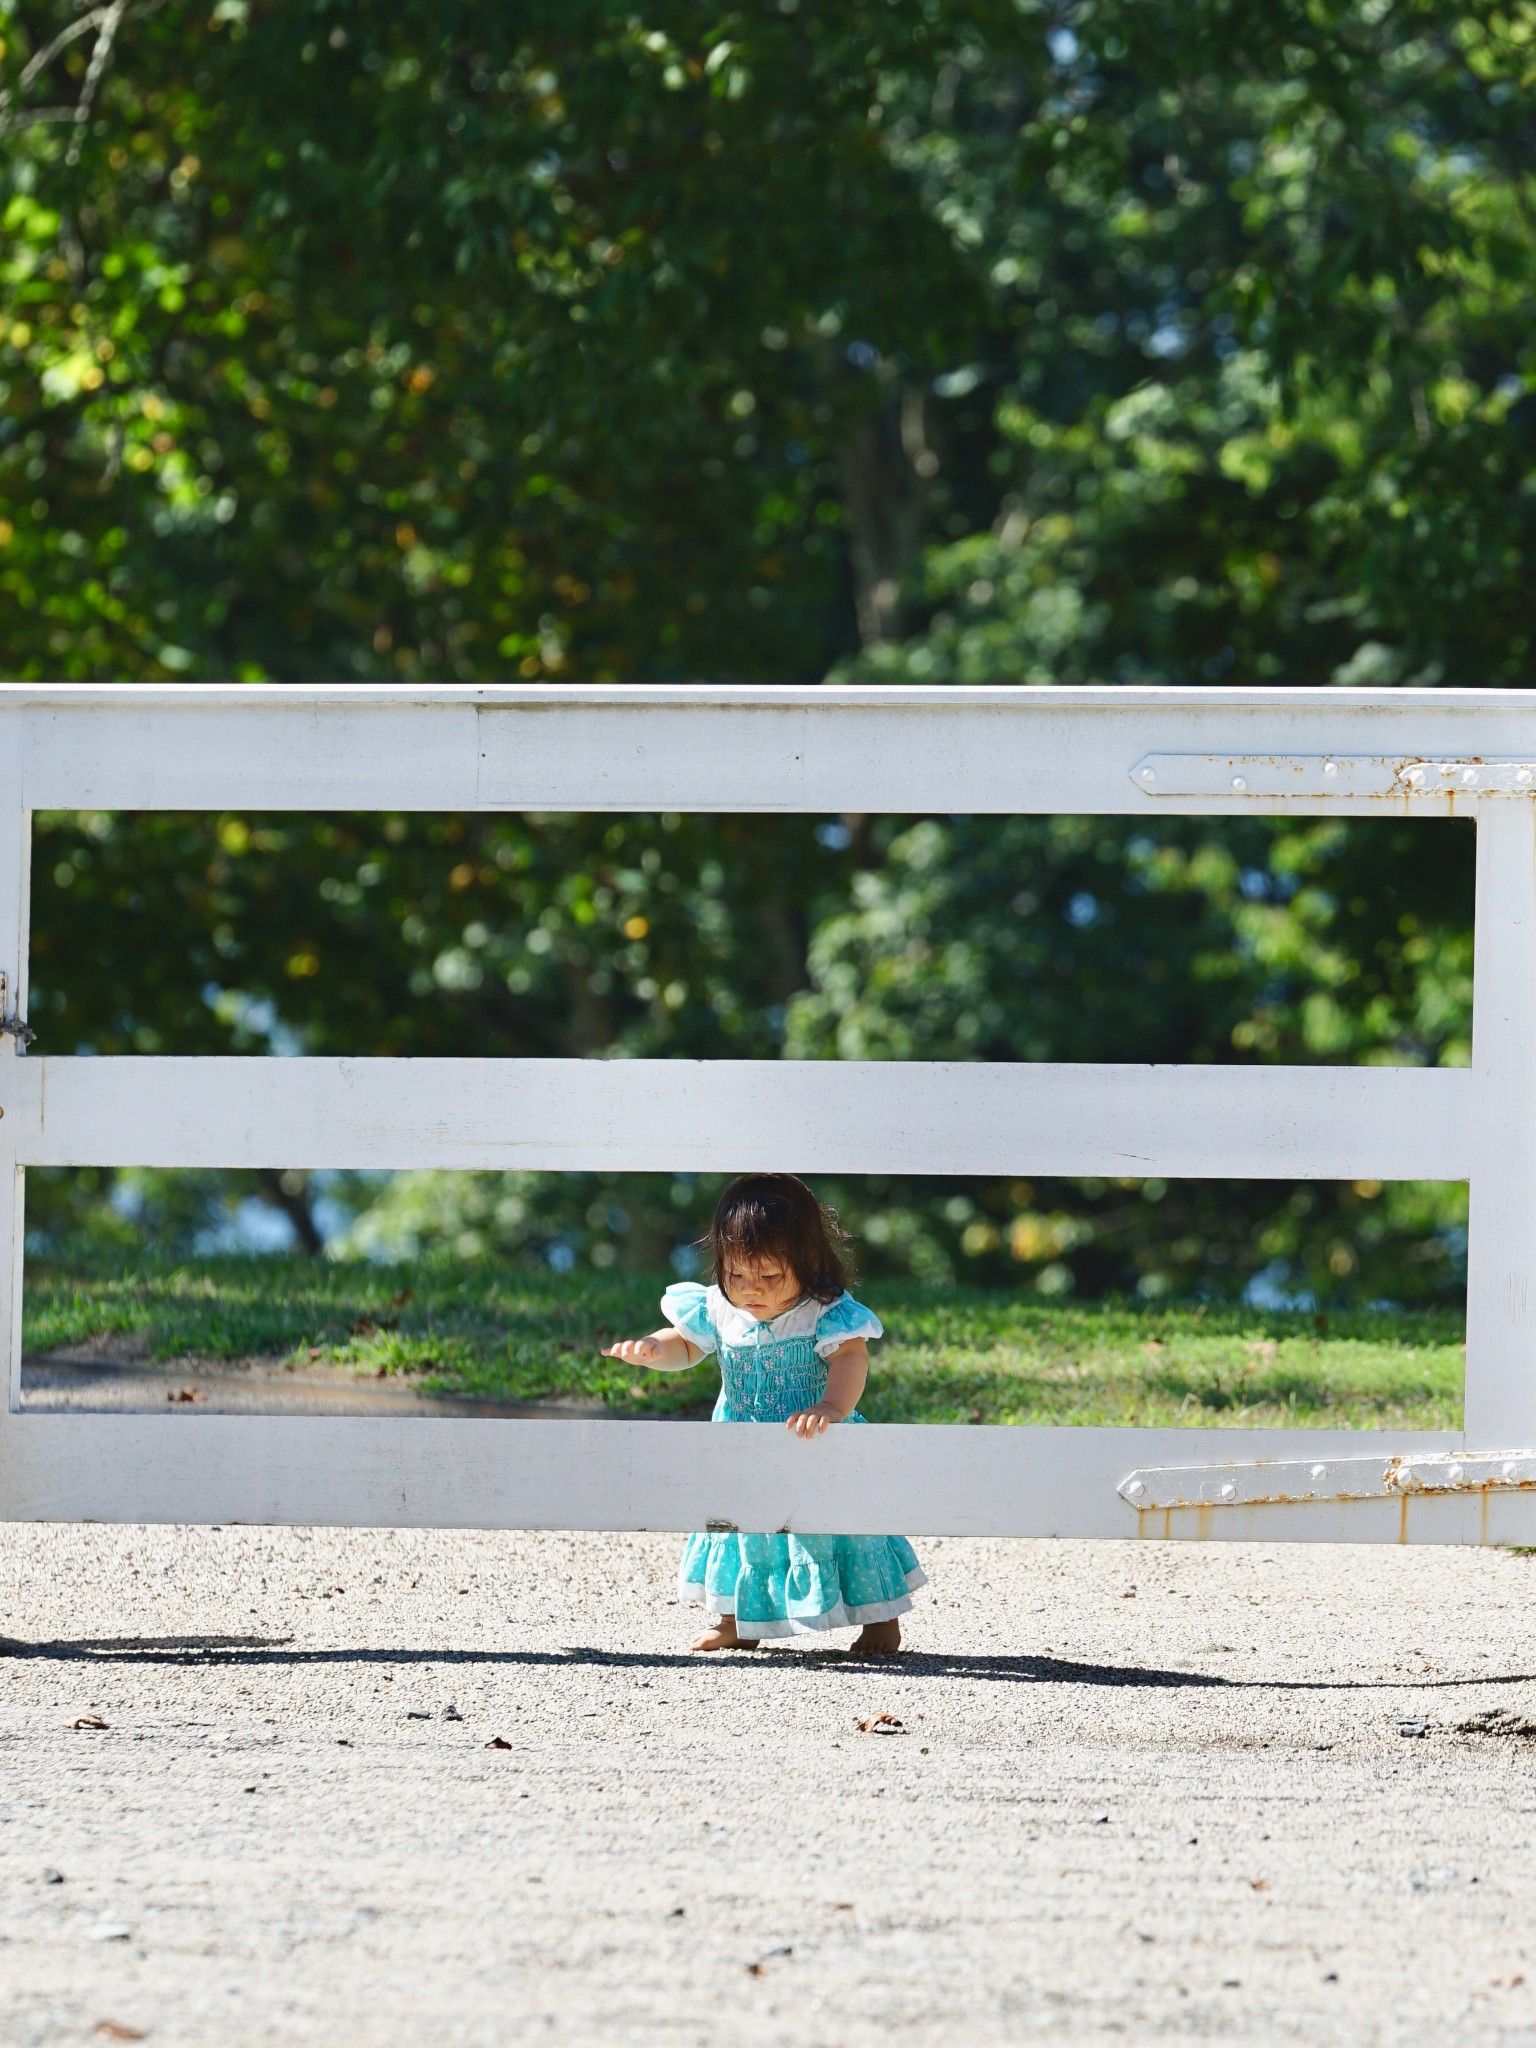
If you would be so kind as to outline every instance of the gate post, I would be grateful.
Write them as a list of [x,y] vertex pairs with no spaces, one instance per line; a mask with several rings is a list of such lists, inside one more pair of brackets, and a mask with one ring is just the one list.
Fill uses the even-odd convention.
[[0,722],[0,982],[4,982],[0,1003],[0,1438],[5,1432],[8,1415],[20,1402],[23,1238],[23,1173],[16,1160],[16,1125],[4,1117],[12,1061],[24,1054],[30,893],[30,814],[23,802],[23,717],[14,710]]
[[1473,1019],[1472,1167],[1470,1184],[1465,1429],[1468,1449],[1502,1450],[1536,1446],[1536,801],[1496,797],[1477,806]]

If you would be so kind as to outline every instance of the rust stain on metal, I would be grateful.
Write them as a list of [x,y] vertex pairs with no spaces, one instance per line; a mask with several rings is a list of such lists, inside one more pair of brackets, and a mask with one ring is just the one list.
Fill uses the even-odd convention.
[[1155,1537],[1155,1527],[1148,1527],[1152,1517],[1160,1515],[1162,1523],[1162,1538],[1172,1538],[1172,1508],[1164,1508],[1140,1507],[1135,1510],[1137,1519],[1137,1540],[1147,1540]]
[[[1121,1497],[1134,1509],[1138,1539],[1175,1537],[1200,1541],[1243,1535],[1265,1525],[1269,1511],[1313,1506],[1337,1510],[1396,1500],[1398,1508],[1397,1542],[1404,1546],[1416,1539],[1410,1528],[1409,1504],[1414,1498],[1478,1499],[1478,1544],[1491,1543],[1490,1494],[1536,1493],[1536,1449],[1508,1451],[1409,1452],[1345,1457],[1339,1464],[1284,1460],[1133,1472],[1121,1485]],[[1270,1489],[1247,1494],[1246,1486],[1266,1487]],[[1465,1531],[1466,1519],[1458,1517],[1454,1526]],[[1430,1528],[1443,1527],[1437,1517]]]

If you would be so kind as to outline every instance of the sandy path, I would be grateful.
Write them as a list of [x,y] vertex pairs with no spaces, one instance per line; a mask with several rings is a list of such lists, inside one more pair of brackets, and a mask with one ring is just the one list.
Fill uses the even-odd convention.
[[[1536,1740],[1455,1731],[1479,1711],[1536,1715],[1535,1562],[1505,1554],[922,1542],[932,1579],[898,1669],[795,1652],[690,1661],[688,1611],[669,1605],[674,1538],[337,1532],[0,1528],[0,2038],[9,2044],[101,2043],[104,2020],[172,2044],[640,2042],[964,2043],[1159,2035],[1295,2042],[1529,2038],[1536,2029]],[[855,1721],[885,1711],[905,1724],[891,1736],[859,1733]],[[1432,1724],[1422,1740],[1397,1733],[1402,1715]],[[95,1733],[66,1726],[86,1712],[111,1724]]]
[[264,1357],[215,1361],[191,1356],[159,1364],[82,1351],[58,1352],[23,1361],[20,1406],[27,1412],[162,1413],[168,1407],[194,1407],[202,1414],[372,1414],[589,1419],[615,1414],[598,1398],[524,1402],[506,1402],[428,1392],[405,1376],[364,1377],[343,1366],[319,1364],[297,1372],[287,1362]]

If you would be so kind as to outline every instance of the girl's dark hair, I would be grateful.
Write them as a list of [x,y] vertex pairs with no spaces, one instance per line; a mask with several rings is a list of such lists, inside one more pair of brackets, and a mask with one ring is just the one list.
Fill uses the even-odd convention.
[[784,1172],[740,1175],[726,1187],[717,1206],[711,1232],[715,1282],[723,1288],[730,1254],[753,1261],[772,1256],[782,1258],[798,1280],[805,1294],[825,1304],[837,1300],[850,1277],[851,1245],[833,1210],[820,1202],[803,1180]]

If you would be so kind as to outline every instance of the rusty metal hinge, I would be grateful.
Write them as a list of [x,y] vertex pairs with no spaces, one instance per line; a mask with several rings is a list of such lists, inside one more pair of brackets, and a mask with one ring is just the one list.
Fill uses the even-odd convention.
[[1131,781],[1148,797],[1364,797],[1395,798],[1431,797],[1536,796],[1536,760],[1420,756],[1294,755],[1280,754],[1235,756],[1148,754],[1130,770]]
[[8,976],[0,971],[0,1035],[8,1035],[16,1040],[18,1051],[24,1051],[27,1046],[36,1041],[36,1034],[19,1015],[10,1015]]
[[1134,1470],[1118,1485],[1118,1494],[1135,1510],[1238,1507],[1381,1499],[1413,1494],[1467,1494],[1536,1489],[1536,1450],[1474,1454],[1461,1452],[1324,1456],[1315,1459],[1263,1460]]

